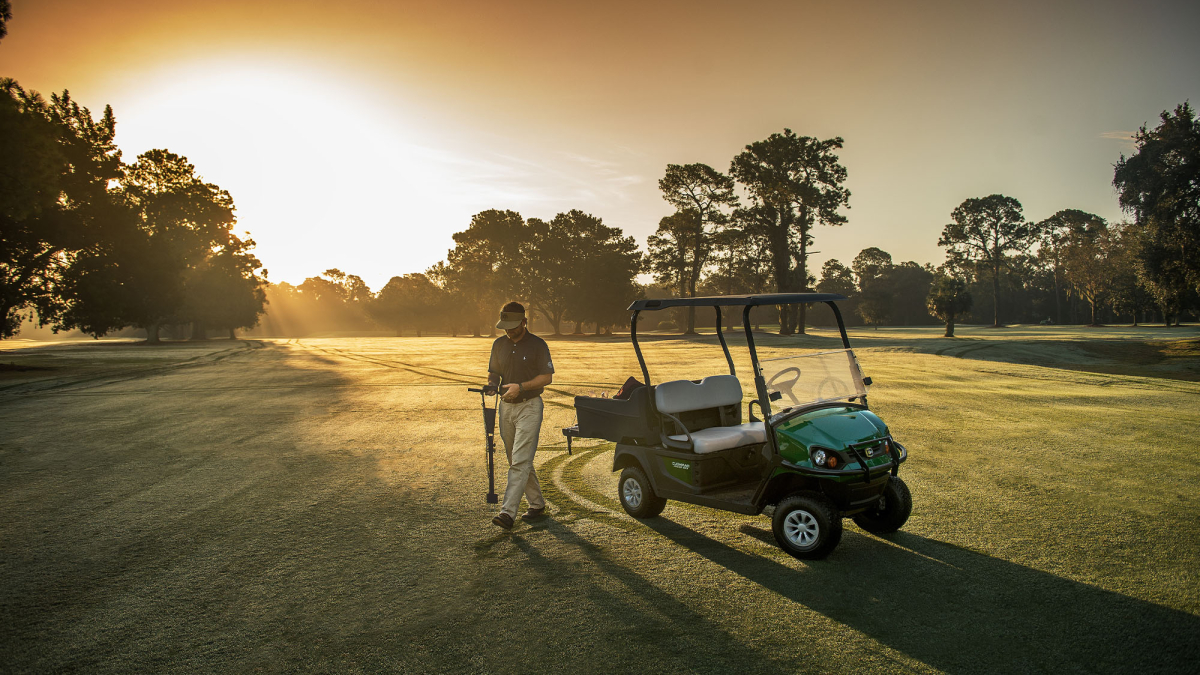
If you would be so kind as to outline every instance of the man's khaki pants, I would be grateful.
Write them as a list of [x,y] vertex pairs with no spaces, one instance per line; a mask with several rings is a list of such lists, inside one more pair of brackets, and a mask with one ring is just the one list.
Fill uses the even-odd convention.
[[501,512],[515,518],[523,493],[531,509],[545,508],[545,501],[542,495],[533,463],[538,443],[543,415],[543,402],[540,396],[518,403],[499,402],[499,416],[500,434],[504,444],[510,465]]

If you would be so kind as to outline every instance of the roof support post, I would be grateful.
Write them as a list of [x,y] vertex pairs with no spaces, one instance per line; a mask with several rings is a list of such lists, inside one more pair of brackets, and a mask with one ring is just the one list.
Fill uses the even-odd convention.
[[735,366],[732,358],[722,330],[722,312],[720,306],[714,306],[716,317],[716,331],[726,359],[729,367],[730,374],[736,376]]
[[743,322],[750,354],[756,392],[765,420],[769,420],[772,413],[765,381],[758,360],[753,336],[750,316],[752,305],[746,305],[743,311]]
[[845,349],[851,349],[842,316],[835,302],[831,301],[827,301],[826,303],[832,310],[836,318],[843,345]]
[[632,312],[631,321],[631,338],[639,363],[644,379],[644,383],[647,387],[651,384],[646,363],[639,345],[637,338],[637,320],[641,310],[636,310]]

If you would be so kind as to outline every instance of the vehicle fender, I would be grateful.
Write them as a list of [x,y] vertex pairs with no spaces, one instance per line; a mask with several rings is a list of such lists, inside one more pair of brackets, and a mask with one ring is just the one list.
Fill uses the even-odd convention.
[[646,476],[657,493],[659,486],[654,471],[650,470],[651,464],[645,448],[621,444],[617,444],[614,451],[613,469],[614,473],[630,466],[637,466]]
[[638,466],[643,472],[647,472],[646,465],[647,467],[644,451],[640,448],[619,444],[615,447],[612,471],[619,471],[629,466]]
[[801,491],[821,492],[819,481],[811,477],[803,475],[793,471],[777,468],[762,491],[759,501],[761,505],[775,504],[793,493]]

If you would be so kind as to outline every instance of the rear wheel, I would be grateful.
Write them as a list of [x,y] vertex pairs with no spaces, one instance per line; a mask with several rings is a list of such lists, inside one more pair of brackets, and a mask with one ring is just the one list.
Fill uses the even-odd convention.
[[885,534],[895,532],[903,526],[911,514],[912,508],[912,497],[907,485],[897,476],[891,476],[877,505],[866,511],[854,516],[854,522],[862,529],[873,534]]
[[807,492],[792,495],[780,502],[775,509],[772,519],[774,537],[780,547],[792,556],[803,559],[821,559],[827,557],[839,543],[842,535],[842,520],[840,514],[824,496]]
[[656,495],[642,470],[637,467],[631,466],[625,468],[621,473],[618,484],[618,494],[621,505],[628,514],[638,519],[654,517],[660,514],[665,507],[667,500]]

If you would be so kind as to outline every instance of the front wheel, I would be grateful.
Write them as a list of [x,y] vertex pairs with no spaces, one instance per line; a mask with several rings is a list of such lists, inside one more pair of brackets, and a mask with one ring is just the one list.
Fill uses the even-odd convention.
[[885,534],[895,532],[903,526],[911,514],[912,508],[912,498],[908,486],[897,476],[891,476],[877,504],[866,511],[854,516],[854,521],[861,529],[874,534]]
[[777,506],[772,517],[773,531],[776,541],[783,550],[793,556],[802,559],[821,559],[826,557],[836,548],[842,536],[842,516],[824,496],[814,493],[797,493],[781,501]]
[[665,507],[667,500],[655,494],[647,478],[640,468],[632,466],[625,468],[621,473],[618,484],[618,494],[621,505],[629,515],[641,519],[654,517],[660,514]]

